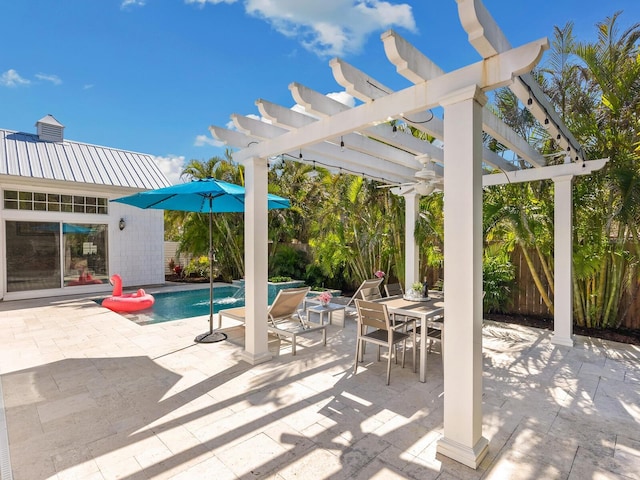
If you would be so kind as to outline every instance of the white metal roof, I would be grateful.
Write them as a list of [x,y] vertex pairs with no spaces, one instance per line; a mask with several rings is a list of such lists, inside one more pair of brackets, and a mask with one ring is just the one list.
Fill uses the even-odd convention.
[[59,142],[43,141],[35,134],[0,129],[0,175],[27,177],[37,179],[53,180],[109,186],[149,189],[160,188],[171,184],[155,163],[152,155],[121,150],[114,148],[99,146],[67,140]]

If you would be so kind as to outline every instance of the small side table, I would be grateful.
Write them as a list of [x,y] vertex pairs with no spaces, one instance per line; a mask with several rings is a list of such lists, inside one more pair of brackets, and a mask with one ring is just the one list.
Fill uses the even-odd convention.
[[330,303],[326,306],[318,305],[307,307],[307,319],[312,322],[311,315],[318,315],[320,324],[325,324],[325,315],[329,324],[334,324],[344,327],[345,319],[345,306],[343,305]]

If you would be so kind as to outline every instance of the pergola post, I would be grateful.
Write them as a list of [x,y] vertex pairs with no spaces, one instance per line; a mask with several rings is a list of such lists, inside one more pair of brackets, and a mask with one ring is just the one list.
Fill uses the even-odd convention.
[[242,359],[254,365],[272,359],[268,349],[267,313],[268,303],[268,206],[267,197],[268,191],[267,168],[267,159],[252,157],[245,160],[245,216],[244,221],[245,237],[244,241],[245,253],[245,348],[241,355]]
[[421,196],[414,191],[404,194],[405,202],[405,281],[404,290],[407,291],[413,282],[420,280],[419,275],[419,250],[415,238],[415,227],[419,212],[419,204]]
[[446,289],[445,302],[446,319],[443,352],[445,402],[444,407],[444,437],[438,441],[437,452],[476,469],[488,451],[488,440],[482,436],[482,190],[482,110],[487,97],[475,84],[448,97],[441,102],[444,108],[445,161],[444,185],[444,285]]
[[553,178],[555,190],[554,199],[554,333],[551,339],[552,344],[572,347],[574,343],[573,338],[573,305],[572,282],[572,265],[573,249],[572,220],[572,174]]

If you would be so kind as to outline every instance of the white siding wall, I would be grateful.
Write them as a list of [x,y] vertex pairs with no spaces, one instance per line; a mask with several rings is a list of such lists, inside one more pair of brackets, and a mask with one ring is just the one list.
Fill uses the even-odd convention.
[[[124,287],[146,285],[163,284],[165,280],[164,265],[164,221],[163,210],[144,210],[117,203],[110,203],[110,215],[112,219],[112,225],[110,233],[110,274],[116,273],[122,276]],[[126,225],[125,230],[119,231],[118,223],[120,218],[124,218]]]

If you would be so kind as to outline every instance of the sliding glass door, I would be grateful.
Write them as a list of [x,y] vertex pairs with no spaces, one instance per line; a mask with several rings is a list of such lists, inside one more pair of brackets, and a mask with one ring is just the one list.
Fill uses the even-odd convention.
[[108,253],[107,224],[89,224],[71,223],[6,221],[6,244],[7,292],[48,289],[103,283],[108,283]]
[[70,224],[64,223],[63,228],[64,252],[64,286],[75,286],[102,283],[108,283],[107,242],[107,225],[95,224]]

